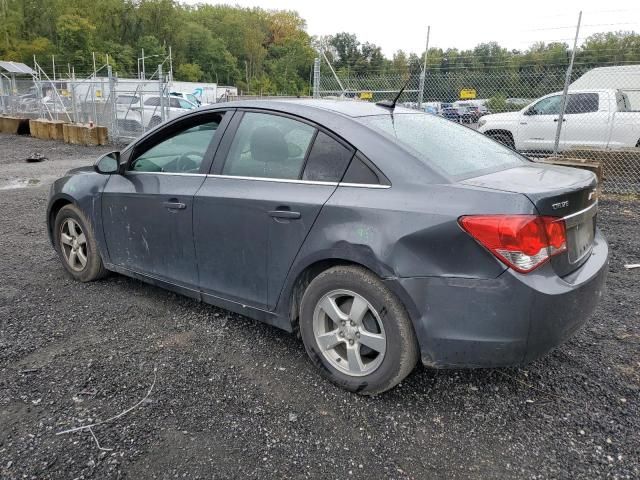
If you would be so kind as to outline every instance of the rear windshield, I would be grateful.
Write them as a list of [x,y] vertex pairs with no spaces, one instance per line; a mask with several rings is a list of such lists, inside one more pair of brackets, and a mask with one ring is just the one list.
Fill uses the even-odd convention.
[[357,120],[376,130],[392,137],[402,146],[436,170],[455,179],[467,178],[513,167],[529,162],[524,157],[492,140],[466,127],[431,114],[417,113],[402,113],[402,114],[361,117]]

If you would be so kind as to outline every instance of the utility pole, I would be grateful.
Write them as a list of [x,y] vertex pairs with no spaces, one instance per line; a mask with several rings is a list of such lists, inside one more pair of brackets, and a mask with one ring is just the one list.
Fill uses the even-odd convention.
[[582,12],[580,10],[577,24],[575,37],[569,65],[567,69],[560,111],[557,119],[557,123],[553,155],[554,157],[558,157],[559,143],[564,120],[565,122],[564,116],[567,103],[569,85],[571,80],[571,76],[574,62],[580,28],[581,24]]
[[423,66],[420,76],[419,87],[419,92],[418,105],[419,109],[422,109],[422,104],[424,100],[424,92],[426,77],[427,59],[429,46],[430,32],[430,26],[428,26],[427,33],[426,45],[424,57]]

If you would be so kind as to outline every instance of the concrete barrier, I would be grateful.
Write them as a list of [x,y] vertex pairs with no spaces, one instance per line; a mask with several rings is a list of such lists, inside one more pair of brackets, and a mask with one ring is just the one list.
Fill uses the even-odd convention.
[[63,127],[65,123],[62,121],[56,121],[40,119],[29,120],[30,131],[32,136],[36,138],[42,139],[63,140]]
[[28,119],[18,117],[4,116],[0,116],[0,132],[4,133],[15,134],[29,134],[29,130]]
[[91,146],[104,145],[108,143],[108,131],[106,127],[98,126],[91,126],[84,124],[63,124],[63,137],[64,141],[71,144]]

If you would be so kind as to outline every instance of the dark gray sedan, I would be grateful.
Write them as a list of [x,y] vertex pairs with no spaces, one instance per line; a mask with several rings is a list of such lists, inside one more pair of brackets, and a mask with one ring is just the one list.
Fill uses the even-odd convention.
[[595,176],[587,171],[538,164],[469,129],[433,115],[361,102],[303,100],[229,103],[195,111],[161,125],[122,150],[100,158],[93,167],[73,170],[53,184],[47,215],[51,239],[68,273],[80,281],[92,281],[113,270],[300,334],[311,359],[328,379],[351,391],[374,395],[394,386],[411,372],[419,358],[429,367],[492,367],[518,365],[531,361],[567,339],[588,319],[603,291],[609,248],[596,226],[597,197]]

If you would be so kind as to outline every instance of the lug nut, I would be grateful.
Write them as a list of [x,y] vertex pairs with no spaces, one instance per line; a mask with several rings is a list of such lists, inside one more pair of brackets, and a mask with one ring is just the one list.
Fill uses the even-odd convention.
[[340,331],[339,334],[340,337],[344,337],[344,332]]

